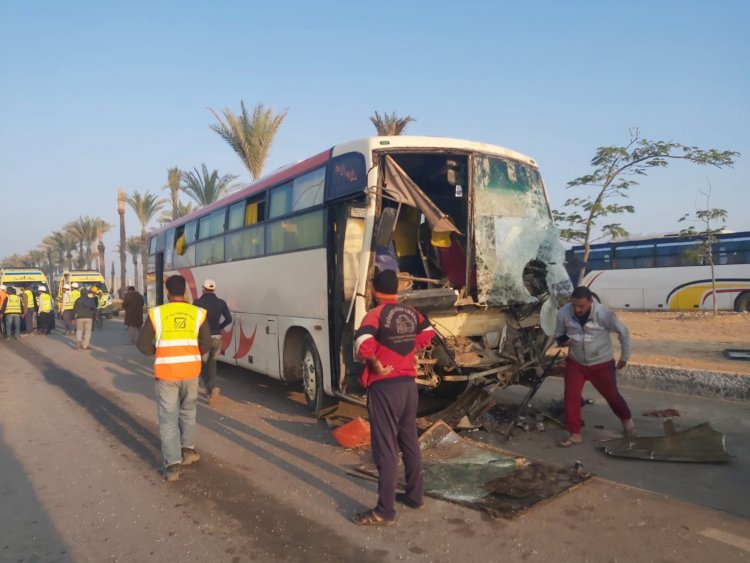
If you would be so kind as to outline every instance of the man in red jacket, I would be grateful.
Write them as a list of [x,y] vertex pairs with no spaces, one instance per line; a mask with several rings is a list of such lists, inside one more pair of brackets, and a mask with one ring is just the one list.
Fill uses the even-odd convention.
[[[368,391],[368,410],[371,429],[371,444],[373,457],[379,473],[377,507],[352,517],[353,522],[359,525],[389,525],[395,520],[394,502],[398,501],[412,508],[420,508],[423,503],[423,480],[421,472],[421,453],[417,435],[416,417],[418,402],[415,361],[416,351],[429,345],[434,335],[434,331],[427,320],[413,307],[398,303],[397,296],[398,281],[395,271],[385,270],[376,274],[373,279],[374,295],[379,305],[368,312],[355,335],[356,354],[367,363],[359,381]],[[406,493],[396,495],[399,448],[402,453],[406,477]]]

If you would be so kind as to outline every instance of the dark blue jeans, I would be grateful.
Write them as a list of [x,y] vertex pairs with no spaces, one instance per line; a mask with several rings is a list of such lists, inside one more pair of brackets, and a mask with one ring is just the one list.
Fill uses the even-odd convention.
[[20,332],[20,314],[9,314],[5,313],[4,318],[6,329],[5,336],[9,337],[12,335],[17,337]]

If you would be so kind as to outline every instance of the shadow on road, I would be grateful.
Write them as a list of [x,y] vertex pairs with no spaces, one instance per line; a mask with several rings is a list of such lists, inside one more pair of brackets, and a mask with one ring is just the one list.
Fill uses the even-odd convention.
[[116,403],[102,392],[95,389],[82,377],[56,364],[48,358],[41,356],[26,359],[37,367],[47,382],[60,388],[69,397],[84,409],[125,446],[141,459],[156,469],[162,467],[159,439],[147,426]]
[[67,547],[59,535],[45,508],[37,497],[34,484],[27,475],[27,470],[16,458],[12,448],[4,441],[2,425],[0,428],[0,519],[0,528],[2,532],[0,542],[0,561],[46,561],[51,562],[72,561]]

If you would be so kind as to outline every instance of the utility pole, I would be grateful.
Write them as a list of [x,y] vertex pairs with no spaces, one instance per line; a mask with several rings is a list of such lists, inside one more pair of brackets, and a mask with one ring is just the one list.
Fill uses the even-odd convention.
[[120,261],[120,297],[124,296],[126,280],[126,244],[125,221],[125,193],[122,188],[118,188],[118,210],[120,225],[120,243],[119,247]]
[[115,270],[115,264],[113,259],[111,266],[111,276],[110,293],[113,297],[114,299],[115,292],[114,294]]

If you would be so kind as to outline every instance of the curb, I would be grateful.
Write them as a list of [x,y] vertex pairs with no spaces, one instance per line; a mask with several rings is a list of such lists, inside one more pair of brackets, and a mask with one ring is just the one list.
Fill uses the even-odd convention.
[[618,372],[618,381],[633,386],[705,397],[747,401],[750,400],[750,376],[725,372],[719,372],[643,364],[629,363],[626,369]]

